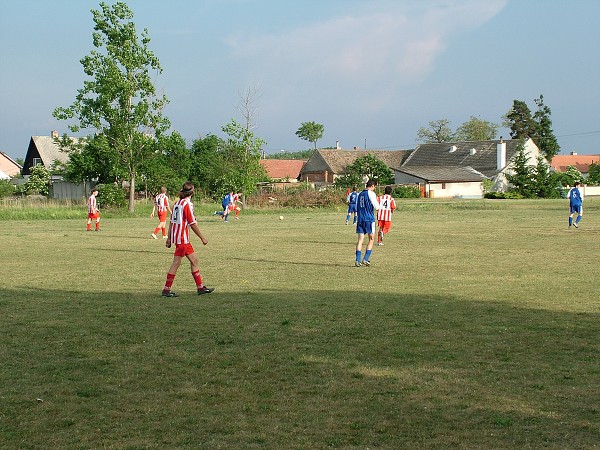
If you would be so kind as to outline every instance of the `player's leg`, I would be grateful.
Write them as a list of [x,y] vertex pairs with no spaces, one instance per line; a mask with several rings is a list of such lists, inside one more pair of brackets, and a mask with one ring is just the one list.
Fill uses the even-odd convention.
[[91,231],[91,224],[92,220],[88,215],[87,226],[87,231]]
[[214,292],[214,288],[209,288],[204,285],[202,281],[202,278],[200,274],[198,263],[198,256],[194,253],[186,255],[186,256],[190,262],[191,270],[192,275],[196,284],[197,290],[198,295]]
[[178,269],[181,264],[183,257],[175,255],[173,259],[172,263],[168,271],[166,281],[162,292],[162,296],[169,297],[173,297],[177,295],[170,290],[172,286]]
[[96,218],[95,227],[95,231],[99,231],[100,227],[100,217],[99,214]]
[[579,223],[583,215],[583,208],[584,207],[580,206],[577,211],[577,217],[574,223],[574,226],[577,227],[578,227],[578,223]]
[[350,206],[347,211],[346,221],[345,219],[346,226],[347,225],[348,225],[351,215],[351,211]]
[[358,232],[357,230],[358,236],[356,248],[356,255],[355,264],[357,267],[361,266],[361,259],[362,247],[365,235],[363,232]]
[[[363,265],[370,266],[370,259],[375,240],[374,237],[374,232],[372,232],[368,234],[368,241],[363,261]],[[373,224],[373,229],[374,227],[374,222]]]

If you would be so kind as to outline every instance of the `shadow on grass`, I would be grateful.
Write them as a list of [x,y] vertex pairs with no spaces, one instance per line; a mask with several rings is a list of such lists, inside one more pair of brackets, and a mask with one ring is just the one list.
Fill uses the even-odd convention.
[[27,288],[3,290],[0,294],[0,377],[3,386],[0,410],[0,448],[152,447],[305,448],[341,447],[428,448],[513,448],[517,447],[592,448],[599,440],[598,349],[598,315],[525,309],[491,302],[475,302],[451,297],[399,295],[372,292],[288,291],[261,290],[250,293],[226,293],[165,299],[148,292],[84,292]]

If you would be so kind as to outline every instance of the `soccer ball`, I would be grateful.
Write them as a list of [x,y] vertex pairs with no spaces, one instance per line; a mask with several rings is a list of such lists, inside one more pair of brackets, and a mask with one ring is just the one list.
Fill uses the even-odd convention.
[[285,218],[282,216],[283,215],[279,216],[279,220],[283,220]]

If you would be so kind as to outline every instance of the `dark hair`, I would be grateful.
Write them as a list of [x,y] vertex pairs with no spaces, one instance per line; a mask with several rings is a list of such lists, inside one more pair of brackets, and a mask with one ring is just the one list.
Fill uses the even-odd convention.
[[579,181],[576,181],[574,184],[575,187],[581,184]]
[[372,179],[369,179],[366,184],[366,188],[368,188],[376,185],[376,181]]
[[385,189],[385,194],[389,194],[388,195],[392,193],[392,186],[386,186]]
[[179,193],[179,197],[182,199],[188,197],[192,195],[194,191],[194,185],[192,182],[188,181],[183,184],[182,188]]

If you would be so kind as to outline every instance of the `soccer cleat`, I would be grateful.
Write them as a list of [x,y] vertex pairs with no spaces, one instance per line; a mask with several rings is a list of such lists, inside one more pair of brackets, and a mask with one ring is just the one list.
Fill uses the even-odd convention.
[[362,265],[360,261],[355,261],[355,266],[357,267],[361,267]]
[[151,236],[153,239],[157,239],[157,238],[156,234],[152,233]]
[[178,296],[175,292],[171,291],[165,291],[163,290],[161,294],[161,296],[170,298],[173,297],[178,297]]
[[363,260],[362,264],[367,267],[371,266],[370,265],[370,261],[368,260]]
[[169,237],[167,235],[163,235],[163,239],[167,239]]
[[198,295],[208,294],[214,291],[214,288],[209,288],[205,286],[204,286],[200,288],[199,287],[197,291]]
[[384,245],[383,242],[378,242],[377,246],[378,245],[379,246],[383,246]]
[[575,228],[579,228],[578,227],[577,223],[573,223],[573,225]]

